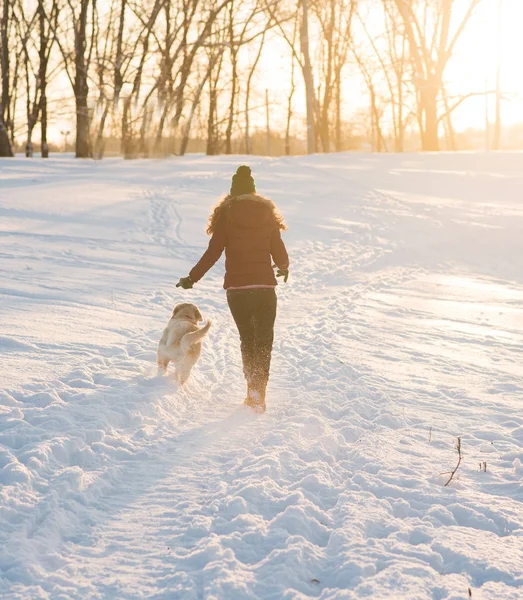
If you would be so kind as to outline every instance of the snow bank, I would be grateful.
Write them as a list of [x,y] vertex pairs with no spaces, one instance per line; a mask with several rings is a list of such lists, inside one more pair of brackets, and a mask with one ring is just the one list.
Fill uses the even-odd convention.
[[[464,599],[509,599],[523,598],[523,373],[522,154],[390,156],[343,155],[251,160],[259,191],[277,200],[290,226],[286,236],[292,260],[290,283],[278,289],[280,305],[268,413],[260,418],[242,407],[243,387],[236,333],[221,290],[222,265],[188,293],[173,287],[198,258],[205,244],[204,221],[241,159],[193,157],[169,161],[83,162],[57,158],[47,161],[5,160],[0,162],[0,358],[0,598],[287,598]],[[154,373],[155,346],[175,301],[194,300],[214,322],[201,359],[184,391]],[[461,437],[463,461],[449,487],[443,486],[457,462],[456,437]]]

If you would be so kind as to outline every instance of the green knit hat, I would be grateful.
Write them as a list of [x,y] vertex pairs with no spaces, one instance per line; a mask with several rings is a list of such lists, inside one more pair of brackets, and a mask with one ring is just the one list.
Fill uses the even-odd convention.
[[237,196],[245,194],[255,193],[256,189],[254,180],[251,174],[251,168],[245,165],[243,165],[237,168],[236,174],[232,178],[232,184],[230,190],[230,196]]

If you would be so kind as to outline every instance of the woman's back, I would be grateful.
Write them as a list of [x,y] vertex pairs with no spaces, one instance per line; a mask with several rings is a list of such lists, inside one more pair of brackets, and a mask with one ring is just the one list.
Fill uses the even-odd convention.
[[[276,219],[272,202],[256,194],[250,194],[232,198],[226,222],[226,242],[225,246],[226,260],[226,273],[225,288],[252,285],[277,285],[272,266],[271,254],[278,251],[277,246],[280,239],[280,226]],[[288,261],[286,257],[279,257],[284,262]]]
[[210,262],[214,263],[225,248],[226,258],[226,273],[224,283],[225,289],[255,286],[264,287],[273,287],[277,285],[273,270],[271,257],[277,265],[288,265],[288,256],[279,231],[284,227],[282,219],[272,201],[252,192],[237,196],[229,196],[219,205],[211,221],[212,236],[208,251],[190,273],[192,281],[198,281],[209,267]]

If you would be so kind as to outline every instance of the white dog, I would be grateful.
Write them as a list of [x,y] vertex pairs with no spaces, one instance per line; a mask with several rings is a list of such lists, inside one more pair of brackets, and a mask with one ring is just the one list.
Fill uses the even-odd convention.
[[202,342],[212,324],[210,320],[201,328],[196,324],[204,319],[196,305],[188,303],[177,304],[174,309],[170,320],[164,331],[158,347],[157,358],[159,373],[165,373],[169,362],[173,361],[176,371],[176,378],[179,384],[183,385],[188,379],[192,368],[200,357]]

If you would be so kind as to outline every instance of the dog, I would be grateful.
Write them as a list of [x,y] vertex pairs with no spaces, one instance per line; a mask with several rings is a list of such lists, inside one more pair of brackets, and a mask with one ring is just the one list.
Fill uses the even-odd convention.
[[176,379],[180,385],[184,385],[188,379],[192,369],[200,357],[203,337],[204,338],[212,325],[210,319],[202,328],[198,327],[197,323],[204,320],[197,306],[190,303],[183,303],[175,306],[170,320],[164,331],[158,347],[157,360],[159,374],[163,374],[167,371],[167,367],[170,362],[175,364]]

